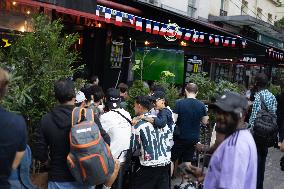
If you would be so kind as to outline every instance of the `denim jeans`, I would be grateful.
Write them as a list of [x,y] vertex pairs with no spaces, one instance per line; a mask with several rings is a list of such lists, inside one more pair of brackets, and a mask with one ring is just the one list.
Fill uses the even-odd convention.
[[266,159],[268,152],[268,148],[266,147],[261,147],[257,146],[258,163],[257,174],[257,189],[263,189],[263,185],[264,177],[265,167]]
[[31,150],[29,146],[27,146],[25,152],[25,153],[17,170],[12,170],[12,171],[8,180],[9,184],[11,185],[10,188],[13,189],[36,189],[36,187],[32,184],[30,180],[30,176],[29,171],[30,173],[31,159]]
[[49,181],[48,184],[48,189],[95,189],[95,186],[88,186],[81,184],[78,182],[55,182]]

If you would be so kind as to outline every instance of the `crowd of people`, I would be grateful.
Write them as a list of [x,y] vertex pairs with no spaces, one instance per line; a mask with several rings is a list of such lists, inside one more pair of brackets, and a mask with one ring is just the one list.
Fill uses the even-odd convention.
[[[127,110],[128,86],[122,82],[117,88],[111,88],[105,91],[100,87],[98,77],[93,77],[92,82],[81,89],[75,89],[74,83],[69,79],[60,79],[54,83],[54,95],[59,104],[41,118],[34,137],[35,143],[32,152],[27,143],[27,126],[23,117],[10,112],[0,106],[0,188],[7,189],[25,188],[30,189],[36,188],[29,179],[31,158],[44,162],[48,162],[48,189],[100,189],[127,189],[170,189],[172,179],[178,176],[188,179],[187,174],[194,176],[197,182],[205,189],[263,189],[263,184],[266,159],[269,145],[257,143],[254,128],[259,127],[259,120],[264,106],[269,116],[278,115],[277,120],[279,139],[284,149],[284,125],[283,116],[284,90],[277,98],[267,90],[268,80],[266,74],[260,73],[255,77],[254,93],[244,95],[229,91],[225,91],[217,97],[215,102],[209,105],[209,109],[215,113],[215,124],[209,124],[211,119],[204,103],[196,98],[198,93],[198,85],[189,82],[185,87],[185,97],[177,100],[174,107],[167,106],[166,91],[163,87],[156,85],[151,86],[150,94],[135,97],[133,108],[136,115],[132,116]],[[200,129],[202,125],[212,128],[216,133],[215,142],[211,146],[200,143]],[[0,101],[6,95],[9,82],[9,75],[7,71],[0,69]],[[206,169],[199,167],[195,162],[196,153],[203,154],[210,154],[210,162]],[[97,181],[96,186],[90,184],[90,178]],[[98,181],[95,175],[99,175],[103,180]],[[97,173],[89,172],[96,169]],[[266,126],[265,121],[261,123]]]

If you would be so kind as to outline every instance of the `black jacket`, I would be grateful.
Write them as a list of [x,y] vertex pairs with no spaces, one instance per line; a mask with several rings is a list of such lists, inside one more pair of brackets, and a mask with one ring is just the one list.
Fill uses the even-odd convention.
[[157,115],[157,117],[154,117],[154,127],[163,128],[164,128],[167,124],[170,129],[171,130],[172,130],[172,126],[174,122],[172,116],[172,112],[167,108],[163,108],[162,111],[161,109]]
[[[40,121],[40,125],[36,133],[35,139],[34,157],[40,161],[44,161],[48,160],[48,154],[50,158],[50,168],[48,176],[50,181],[64,182],[75,181],[69,170],[67,166],[66,158],[68,154],[70,149],[69,134],[71,126],[72,115],[72,111],[75,106],[67,105],[60,105],[55,107],[51,112],[46,114]],[[110,139],[106,132],[103,130],[98,118],[95,115],[95,121],[99,127],[101,132],[102,136],[109,145]]]
[[276,110],[277,117],[277,121],[279,128],[279,135],[280,141],[284,140],[284,93],[282,93],[276,97],[277,101],[277,112]]

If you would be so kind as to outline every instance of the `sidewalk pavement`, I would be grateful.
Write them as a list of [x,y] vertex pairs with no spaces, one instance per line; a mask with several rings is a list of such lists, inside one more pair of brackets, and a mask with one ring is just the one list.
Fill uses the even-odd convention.
[[[264,184],[264,189],[284,189],[284,171],[281,171],[279,162],[284,153],[279,150],[274,148],[270,148],[269,151],[267,158],[266,165],[265,177]],[[173,186],[181,183],[181,178],[177,178],[173,180],[172,181],[172,189],[175,187]]]

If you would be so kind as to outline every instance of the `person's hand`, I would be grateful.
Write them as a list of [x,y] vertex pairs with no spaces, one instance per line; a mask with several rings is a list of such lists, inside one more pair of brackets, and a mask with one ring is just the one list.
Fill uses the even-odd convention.
[[202,182],[204,179],[205,175],[203,174],[203,170],[200,168],[196,167],[192,165],[190,164],[192,163],[187,163],[186,165],[189,171],[193,173],[192,174],[196,177],[199,182]]
[[144,119],[145,117],[145,115],[143,114],[137,117],[141,118],[139,119]]
[[132,124],[133,126],[137,124],[141,119],[138,117],[134,117],[131,122],[132,122]]
[[284,140],[283,140],[280,146],[280,149],[283,153],[284,151]]
[[206,146],[204,144],[198,143],[195,145],[197,151],[200,152],[204,152],[204,150]]

